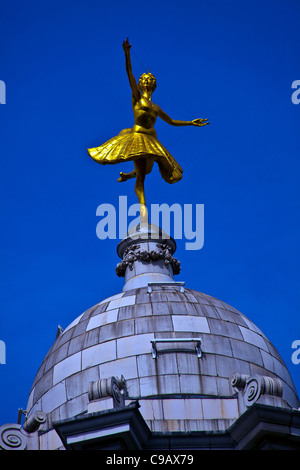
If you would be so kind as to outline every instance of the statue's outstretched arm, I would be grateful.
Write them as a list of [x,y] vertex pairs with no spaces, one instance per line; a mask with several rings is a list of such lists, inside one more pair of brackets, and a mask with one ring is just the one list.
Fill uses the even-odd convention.
[[158,116],[163,120],[169,124],[175,126],[188,126],[192,125],[194,126],[201,127],[206,125],[210,123],[205,119],[200,118],[190,121],[175,120],[168,116],[161,108],[157,107]]
[[138,100],[140,99],[141,93],[138,87],[134,76],[132,72],[131,60],[130,55],[130,48],[132,47],[129,43],[128,37],[125,42],[124,40],[123,43],[123,47],[125,54],[125,64],[128,77],[132,92],[135,99]]

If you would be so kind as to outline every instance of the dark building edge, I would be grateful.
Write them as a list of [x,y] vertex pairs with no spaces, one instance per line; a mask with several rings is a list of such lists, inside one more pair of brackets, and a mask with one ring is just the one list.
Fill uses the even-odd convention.
[[54,428],[60,437],[66,450],[83,450],[152,451],[156,450],[167,451],[234,450],[300,450],[300,411],[295,409],[288,409],[269,406],[256,403],[244,413],[224,432],[212,432],[202,431],[185,433],[181,432],[169,433],[151,432],[139,410],[139,403],[135,402],[123,408],[88,414],[66,420],[53,423]]

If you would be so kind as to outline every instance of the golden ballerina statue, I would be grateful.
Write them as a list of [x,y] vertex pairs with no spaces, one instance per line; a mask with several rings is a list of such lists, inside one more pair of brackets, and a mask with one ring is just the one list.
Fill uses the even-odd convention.
[[160,173],[165,181],[171,184],[179,181],[182,177],[183,170],[174,158],[158,140],[154,127],[157,117],[174,126],[187,126],[191,125],[201,127],[209,124],[206,119],[196,119],[192,121],[187,121],[175,120],[171,118],[157,105],[152,102],[152,94],[156,88],[156,78],[150,73],[144,73],[140,78],[137,84],[132,71],[130,52],[131,46],[128,39],[122,43],[125,54],[125,64],[128,77],[132,92],[132,103],[134,118],[134,127],[122,130],[117,136],[112,138],[100,146],[95,148],[89,148],[88,153],[95,161],[101,164],[114,164],[129,161],[134,161],[134,170],[128,173],[120,172],[119,182],[123,182],[131,178],[136,178],[135,186],[135,190],[140,206],[140,217],[142,223],[148,222],[148,218],[145,199],[144,184],[146,174],[151,172],[155,160],[159,167]]

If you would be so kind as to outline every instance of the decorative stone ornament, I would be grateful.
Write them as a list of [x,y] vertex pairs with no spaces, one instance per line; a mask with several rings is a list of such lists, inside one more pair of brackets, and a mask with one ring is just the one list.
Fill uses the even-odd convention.
[[172,256],[171,252],[171,248],[166,244],[155,244],[160,250],[155,250],[149,251],[142,249],[140,249],[140,245],[132,245],[125,249],[124,254],[123,260],[117,265],[116,270],[116,274],[120,277],[124,277],[127,266],[132,271],[134,262],[138,260],[146,262],[156,261],[163,258],[166,268],[171,264],[173,270],[173,274],[175,275],[180,273],[180,263],[177,259]]
[[89,383],[88,392],[88,396],[90,401],[108,397],[113,397],[114,408],[119,408],[124,406],[124,396],[126,393],[126,383],[125,379],[123,375],[119,377],[112,377],[104,379]]
[[[0,450],[25,450],[30,448],[30,442],[32,439],[36,439],[38,428],[39,430],[40,426],[46,422],[46,415],[42,410],[38,410],[27,420],[25,420],[24,425],[11,423],[6,424],[0,427]],[[26,411],[24,414],[26,415]]]
[[263,395],[275,397],[282,397],[283,389],[282,383],[280,379],[266,376],[259,375],[257,374],[251,377],[243,374],[236,373],[231,380],[231,384],[235,390],[242,394],[243,400],[246,407],[252,406]]
[[22,431],[22,425],[9,423],[4,425],[0,427],[0,450],[25,450],[27,443],[26,435]]
[[46,422],[46,415],[43,411],[39,410],[34,413],[30,418],[25,420],[24,426],[24,430],[30,433],[34,432],[38,430],[40,426]]

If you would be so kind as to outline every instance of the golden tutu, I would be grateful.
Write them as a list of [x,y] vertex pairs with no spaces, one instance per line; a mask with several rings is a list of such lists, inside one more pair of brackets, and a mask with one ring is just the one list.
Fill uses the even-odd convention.
[[160,173],[165,181],[171,184],[181,180],[183,171],[181,167],[174,158],[156,138],[149,134],[138,132],[133,132],[132,129],[123,129],[117,136],[112,138],[100,146],[95,148],[88,149],[88,154],[97,162],[101,164],[115,164],[142,158],[147,158],[147,173],[151,171],[154,160],[158,164]]

